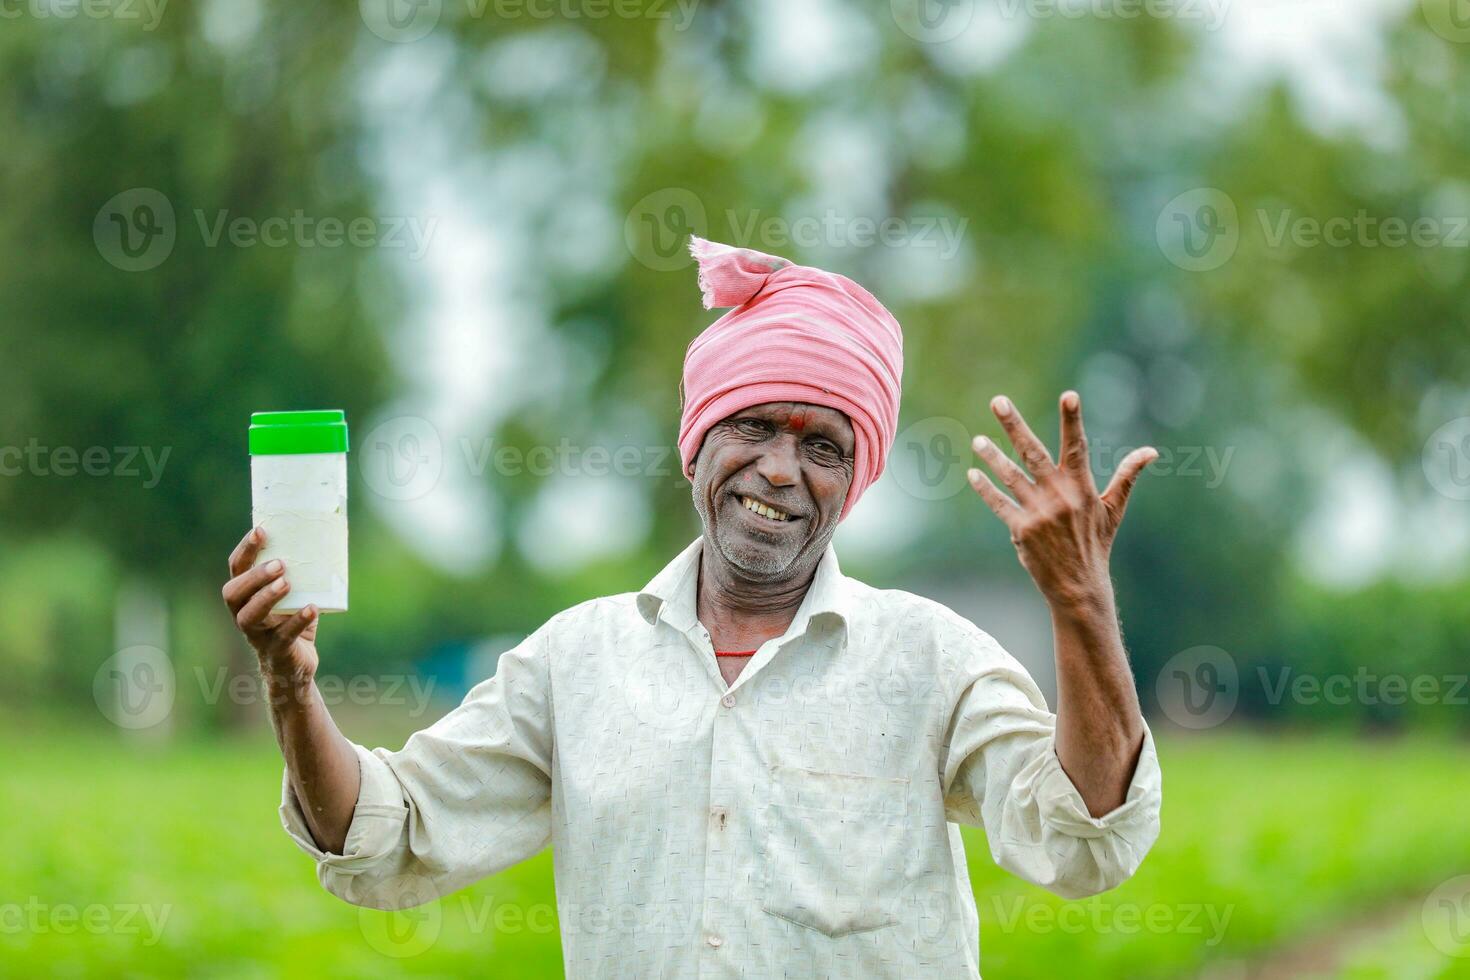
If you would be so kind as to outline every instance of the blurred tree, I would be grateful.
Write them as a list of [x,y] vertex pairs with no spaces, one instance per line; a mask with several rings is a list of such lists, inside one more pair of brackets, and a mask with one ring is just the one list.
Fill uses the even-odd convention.
[[[1131,644],[1143,678],[1177,650],[1203,641],[1286,655],[1279,626],[1292,615],[1290,535],[1311,493],[1289,412],[1320,405],[1402,464],[1419,451],[1416,410],[1426,389],[1466,385],[1464,264],[1446,250],[1282,247],[1269,241],[1258,211],[1416,216],[1455,208],[1466,185],[1465,46],[1449,44],[1409,10],[1388,38],[1386,80],[1402,124],[1396,140],[1320,135],[1279,88],[1243,96],[1232,113],[1200,110],[1199,35],[1166,20],[1039,19],[1005,25],[990,48],[920,42],[898,29],[887,8],[844,4],[829,47],[798,59],[772,32],[769,4],[701,3],[691,19],[497,17],[483,5],[447,5],[423,39],[390,41],[366,28],[358,10],[219,1],[168,10],[154,30],[118,20],[15,18],[0,37],[0,123],[6,132],[0,241],[0,410],[6,447],[32,450],[18,475],[0,478],[0,541],[89,540],[111,557],[116,578],[143,577],[188,603],[195,642],[239,646],[212,612],[225,555],[248,525],[245,429],[251,410],[339,406],[360,422],[411,385],[439,385],[414,328],[423,285],[381,248],[329,247],[288,230],[285,245],[241,244],[227,222],[372,217],[443,175],[450,197],[418,196],[494,228],[499,251],[435,243],[455,253],[433,275],[510,291],[493,347],[545,325],[506,384],[482,400],[505,402],[446,436],[527,450],[567,436],[673,444],[683,350],[713,314],[700,310],[692,267],[670,246],[692,231],[835,268],[871,285],[906,325],[905,423],[939,416],[996,436],[985,402],[1001,390],[1054,432],[1056,394],[1081,387],[1095,444],[1115,450],[1147,441],[1178,453],[1212,450],[1229,470],[1216,485],[1176,470],[1143,486],[1115,561]],[[488,567],[436,568],[402,527],[367,508],[353,509],[354,611],[323,638],[330,659],[369,668],[480,633],[532,628],[555,610],[596,593],[635,588],[696,530],[687,488],[671,459],[664,475],[635,480],[652,520],[645,547],[558,577],[528,561],[517,538],[552,482],[483,470],[508,544]],[[925,534],[873,575],[899,581],[910,563],[965,578],[1022,574],[977,502],[967,492],[927,506]],[[1160,210],[1176,193],[1219,187],[1238,208],[1240,243],[1235,258],[1207,272],[1182,270],[1159,241]],[[953,249],[852,244],[857,223],[892,218],[954,234]],[[97,446],[111,476],[61,476]],[[836,220],[815,242],[792,241],[792,222]],[[0,636],[0,661],[34,658],[35,647]]]

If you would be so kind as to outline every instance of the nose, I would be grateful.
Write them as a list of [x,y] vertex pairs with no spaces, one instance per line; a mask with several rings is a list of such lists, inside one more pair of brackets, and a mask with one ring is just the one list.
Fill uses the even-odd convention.
[[757,463],[757,470],[774,488],[795,485],[799,479],[798,439],[794,436],[789,434],[781,434],[767,444]]

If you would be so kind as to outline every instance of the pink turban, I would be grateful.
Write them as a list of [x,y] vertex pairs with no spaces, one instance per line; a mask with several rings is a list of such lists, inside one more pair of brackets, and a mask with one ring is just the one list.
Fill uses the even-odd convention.
[[682,413],[678,443],[685,473],[690,476],[707,430],[722,419],[759,403],[791,401],[820,405],[841,411],[849,418],[855,433],[854,477],[839,520],[844,519],[866,490],[882,474],[895,434],[900,400],[903,358],[901,326],[867,290],[845,277],[758,252],[696,239],[691,241],[706,309],[736,307],[693,339],[686,352],[681,389]]

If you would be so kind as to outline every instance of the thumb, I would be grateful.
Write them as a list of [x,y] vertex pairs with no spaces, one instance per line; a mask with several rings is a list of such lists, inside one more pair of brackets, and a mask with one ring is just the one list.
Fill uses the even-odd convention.
[[1111,529],[1115,530],[1120,523],[1126,510],[1128,500],[1137,481],[1143,470],[1159,456],[1158,451],[1152,447],[1143,447],[1135,450],[1125,457],[1101,498],[1109,514]]

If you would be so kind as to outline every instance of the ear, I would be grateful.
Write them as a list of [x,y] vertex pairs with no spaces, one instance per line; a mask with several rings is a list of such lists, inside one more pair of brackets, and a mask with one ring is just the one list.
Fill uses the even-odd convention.
[[696,451],[686,466],[684,466],[684,474],[691,484],[695,482],[694,477],[698,467],[699,460],[704,450],[707,436],[706,432],[706,436],[702,438]]

